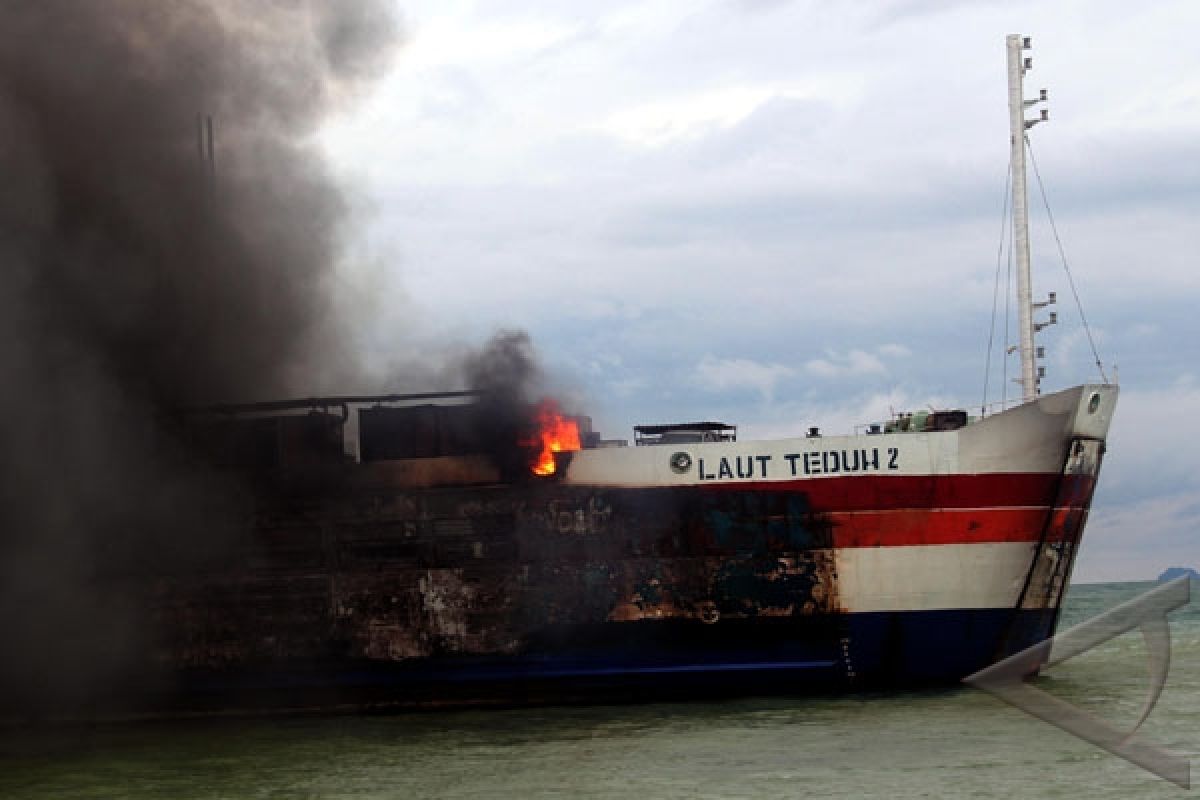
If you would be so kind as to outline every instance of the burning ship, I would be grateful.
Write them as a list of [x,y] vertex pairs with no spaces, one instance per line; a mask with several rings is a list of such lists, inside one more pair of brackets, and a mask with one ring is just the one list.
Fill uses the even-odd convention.
[[194,697],[287,704],[302,696],[329,702],[430,703],[592,698],[613,693],[788,690],[950,683],[1052,635],[1086,521],[1118,392],[1114,384],[1087,384],[1043,396],[1036,356],[1025,217],[1023,59],[1028,40],[1008,37],[1023,403],[972,419],[964,409],[903,414],[858,434],[744,442],[732,425],[710,422],[638,426],[633,444],[601,440],[585,417],[565,416],[551,401],[507,416],[520,423],[497,426],[489,397],[474,392],[329,398],[211,409],[192,422],[191,432],[222,465],[252,478],[253,514],[234,553],[205,572],[160,582],[152,599],[157,628],[167,634],[156,654]]
[[428,397],[338,398],[317,401],[357,410],[359,457],[345,461],[341,441],[348,415],[325,410],[212,421],[206,435],[253,461],[272,486],[262,490],[245,551],[226,570],[163,584],[155,603],[161,628],[173,637],[160,655],[196,692],[330,690],[397,702],[523,700],[639,689],[832,687],[952,682],[1052,634],[1084,525],[1117,392],[1112,385],[1086,385],[1034,399],[1014,409],[971,421],[963,410],[902,416],[875,433],[739,442],[732,427],[714,423],[642,426],[635,446],[603,446],[585,423],[543,406],[536,415],[538,448],[513,448],[526,457],[518,472],[464,448],[482,405],[458,401],[428,405]]

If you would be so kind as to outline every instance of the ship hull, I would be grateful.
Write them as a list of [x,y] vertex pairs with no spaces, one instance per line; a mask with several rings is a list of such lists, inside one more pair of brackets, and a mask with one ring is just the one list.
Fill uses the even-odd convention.
[[894,612],[842,615],[802,626],[757,622],[728,625],[719,638],[696,637],[695,632],[669,624],[612,642],[611,631],[575,631],[579,645],[513,656],[459,655],[397,661],[344,659],[316,660],[180,671],[161,695],[147,694],[123,708],[151,714],[266,713],[306,711],[652,702],[777,694],[798,695],[947,686],[994,660],[996,643],[1014,635],[1035,643],[1053,623],[1052,612],[991,610]]
[[1116,395],[1113,386],[1082,386],[950,431],[581,451],[567,456],[552,478],[502,482],[485,459],[430,459],[341,465],[333,473],[294,475],[260,499],[244,548],[212,570],[155,581],[147,591],[157,638],[154,666],[172,677],[143,700],[153,706],[202,709],[541,702],[948,684],[1052,635],[1088,513]]

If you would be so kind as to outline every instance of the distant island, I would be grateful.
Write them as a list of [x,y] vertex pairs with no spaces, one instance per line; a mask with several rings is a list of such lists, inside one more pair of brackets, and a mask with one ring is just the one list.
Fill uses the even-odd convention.
[[1167,582],[1184,576],[1188,576],[1193,580],[1200,581],[1200,573],[1196,569],[1185,567],[1170,567],[1161,574],[1158,579],[1159,582]]

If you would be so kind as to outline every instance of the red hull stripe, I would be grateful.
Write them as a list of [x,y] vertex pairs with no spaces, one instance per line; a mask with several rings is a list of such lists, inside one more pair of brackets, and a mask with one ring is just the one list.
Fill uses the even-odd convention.
[[950,509],[1045,508],[1051,505],[1057,496],[1082,498],[1089,497],[1094,477],[1086,475],[1063,476],[1053,473],[990,473],[978,474],[901,476],[877,475],[836,476],[790,481],[748,481],[701,484],[704,491],[766,492],[798,493],[806,496],[809,509],[815,512],[835,512]]
[[[1026,509],[914,510],[909,509],[877,512],[832,513],[827,516],[833,524],[833,543],[838,548],[986,543],[1001,542],[1035,542],[1040,539],[1047,520],[1047,508]],[[1064,525],[1067,515],[1082,513],[1079,509],[1056,509],[1047,540],[1058,541],[1071,526]]]

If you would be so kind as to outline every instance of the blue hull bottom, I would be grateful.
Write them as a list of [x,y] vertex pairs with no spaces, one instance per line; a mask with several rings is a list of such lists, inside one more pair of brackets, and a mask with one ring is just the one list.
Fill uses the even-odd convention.
[[1005,657],[1038,643],[1051,635],[1055,620],[1054,610],[977,609],[916,612],[881,612],[849,615],[850,665],[859,679],[871,684],[910,684],[953,683]]
[[714,625],[669,622],[610,623],[538,643],[520,656],[453,655],[401,662],[328,661],[301,665],[263,665],[252,670],[196,672],[183,677],[185,704],[198,708],[227,707],[429,706],[490,703],[515,704],[837,691],[858,688],[947,685],[1045,638],[1054,624],[1054,612],[990,609],[868,613],[812,618],[769,618],[723,621]]

